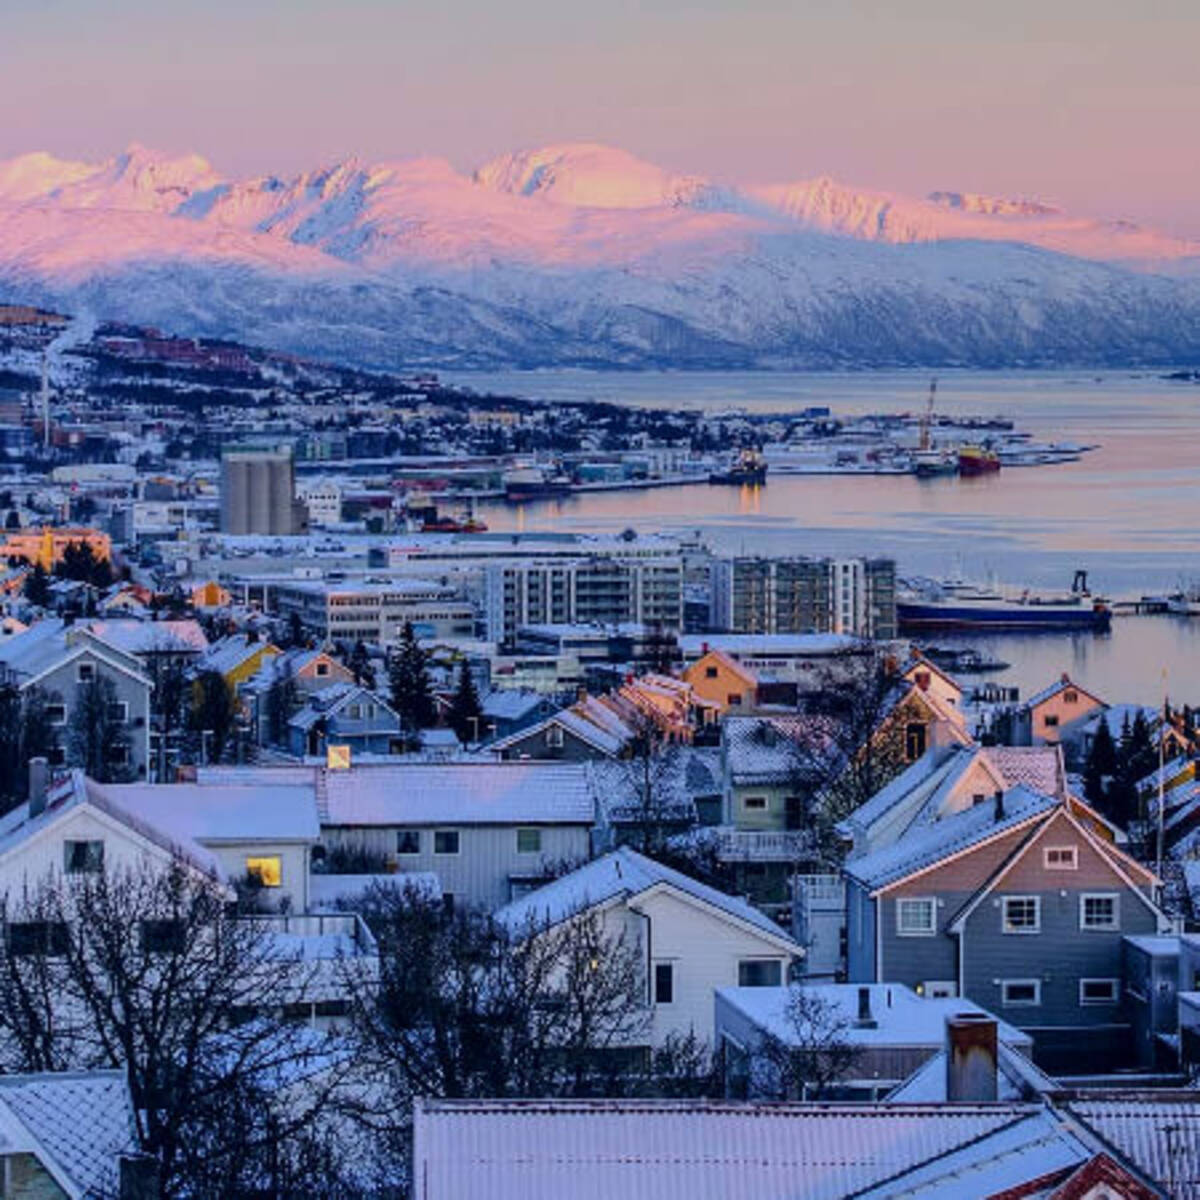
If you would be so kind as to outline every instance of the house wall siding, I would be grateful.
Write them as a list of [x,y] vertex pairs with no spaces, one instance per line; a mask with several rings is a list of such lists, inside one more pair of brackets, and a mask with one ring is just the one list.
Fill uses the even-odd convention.
[[[496,908],[511,900],[510,877],[536,876],[550,863],[564,861],[581,862],[591,856],[590,827],[583,825],[540,825],[535,822],[499,826],[483,825],[457,825],[450,819],[436,825],[398,825],[371,827],[325,826],[321,840],[327,849],[337,846],[366,851],[396,862],[400,872],[433,872],[438,876],[444,892],[454,896],[456,904]],[[540,853],[520,855],[517,851],[517,828],[541,828],[542,844]],[[434,831],[440,829],[459,831],[459,853],[455,855],[434,854]],[[397,855],[397,833],[402,829],[420,829],[421,853],[414,855]]]

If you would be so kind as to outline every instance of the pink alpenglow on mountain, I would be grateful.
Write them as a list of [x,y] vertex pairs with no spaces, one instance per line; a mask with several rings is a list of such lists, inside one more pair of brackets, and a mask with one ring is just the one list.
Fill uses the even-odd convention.
[[194,333],[247,337],[305,353],[343,356],[366,365],[592,364],[714,366],[1172,362],[1195,353],[1200,323],[1200,245],[1127,224],[1076,218],[1036,201],[937,190],[923,199],[854,189],[826,178],[766,185],[677,175],[606,145],[566,144],[504,155],[467,175],[436,158],[367,165],[352,159],[290,178],[224,179],[201,157],[164,158],[136,145],[100,165],[66,162],[35,152],[0,164],[0,295],[72,308],[83,304],[106,315]]

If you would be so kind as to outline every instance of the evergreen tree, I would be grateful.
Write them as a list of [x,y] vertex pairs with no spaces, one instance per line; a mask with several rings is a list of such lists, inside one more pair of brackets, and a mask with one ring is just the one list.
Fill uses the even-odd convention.
[[348,668],[353,672],[355,683],[370,689],[375,688],[375,674],[367,647],[360,638],[355,644],[347,662]]
[[288,724],[299,705],[299,697],[293,669],[290,661],[286,661],[276,670],[266,698],[268,737],[274,745],[282,745],[288,740]]
[[452,701],[449,716],[449,723],[462,743],[478,741],[482,711],[479,697],[466,657],[460,661],[456,688]]
[[49,607],[51,600],[51,595],[48,576],[43,566],[37,562],[26,577],[24,583],[24,594],[29,603],[35,606],[43,608]]
[[236,710],[232,691],[219,671],[209,670],[201,673],[195,685],[190,722],[192,730],[199,736],[201,757],[207,762],[219,763],[235,732]]
[[392,706],[400,718],[405,731],[411,734],[432,726],[435,718],[435,708],[426,654],[419,646],[411,622],[406,621],[401,634],[400,643],[393,654],[389,667],[389,680]]
[[1085,798],[1107,813],[1108,797],[1108,784],[1116,773],[1117,765],[1117,748],[1106,720],[1101,719],[1089,750],[1084,772]]

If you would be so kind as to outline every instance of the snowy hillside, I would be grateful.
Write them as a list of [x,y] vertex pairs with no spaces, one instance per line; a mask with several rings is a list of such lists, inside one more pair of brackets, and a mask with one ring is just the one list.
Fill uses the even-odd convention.
[[36,153],[0,164],[0,296],[193,333],[230,337],[373,366],[589,364],[710,366],[959,364],[1164,363],[1195,359],[1200,350],[1200,246],[1131,225],[1078,219],[1035,202],[942,191],[920,199],[851,189],[826,179],[775,185],[743,185],[676,175],[608,146],[564,145],[507,155],[465,175],[439,159],[365,165],[352,159],[291,178],[223,179],[197,155],[171,160],[136,146],[100,165],[64,162]]

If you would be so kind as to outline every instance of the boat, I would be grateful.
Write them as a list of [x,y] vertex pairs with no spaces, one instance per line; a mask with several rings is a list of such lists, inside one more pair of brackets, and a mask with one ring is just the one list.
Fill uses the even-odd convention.
[[1200,615],[1200,583],[1192,583],[1166,598],[1166,611],[1176,615],[1195,616]]
[[939,667],[957,674],[974,674],[1003,671],[1009,668],[1011,664],[985,652],[974,648],[929,647],[922,651],[923,655]]
[[420,530],[425,533],[446,533],[467,534],[487,532],[488,526],[484,522],[472,516],[461,518],[440,515],[434,518],[425,520]]
[[761,452],[750,449],[742,449],[728,469],[710,474],[709,479],[710,484],[744,486],[748,485],[757,486],[765,484],[768,470],[767,463]]
[[1077,571],[1069,594],[1044,595],[1026,591],[1009,599],[995,590],[958,582],[912,586],[897,597],[897,618],[901,630],[959,629],[1024,631],[1083,630],[1101,632],[1111,626],[1111,608],[1105,599],[1092,595],[1088,588],[1086,571]]
[[503,473],[501,481],[505,491],[505,499],[513,504],[565,495],[570,492],[572,485],[570,478],[560,472],[552,472],[537,466],[513,467]]
[[920,478],[928,478],[957,475],[959,468],[957,459],[950,451],[929,448],[915,450],[912,455],[913,473]]
[[958,449],[957,464],[960,475],[968,477],[984,475],[1000,471],[1001,464],[1000,457],[994,450],[981,445],[964,445]]

